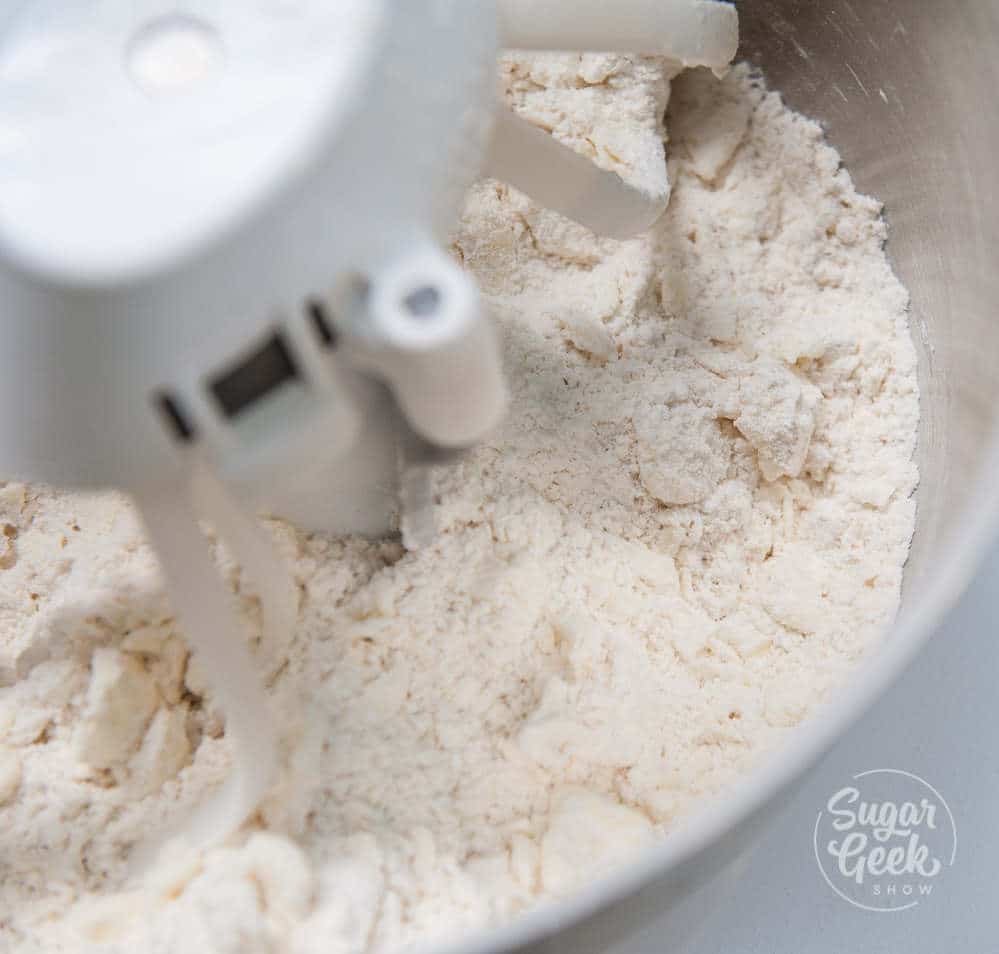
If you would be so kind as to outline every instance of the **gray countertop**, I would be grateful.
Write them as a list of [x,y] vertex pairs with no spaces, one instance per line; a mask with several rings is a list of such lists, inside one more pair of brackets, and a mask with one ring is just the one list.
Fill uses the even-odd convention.
[[[653,929],[615,950],[613,954],[878,954],[995,954],[999,951],[999,643],[993,622],[999,617],[999,547],[982,568],[965,597],[900,681],[837,745],[795,798],[787,816],[761,840],[738,886],[714,888],[696,911],[705,923],[698,937],[677,948],[665,931]],[[862,771],[890,767],[916,773],[938,789],[954,814],[958,848],[954,863],[935,884],[933,895],[911,910],[875,914],[855,908],[834,894],[820,875],[813,850],[813,826],[827,799]]]

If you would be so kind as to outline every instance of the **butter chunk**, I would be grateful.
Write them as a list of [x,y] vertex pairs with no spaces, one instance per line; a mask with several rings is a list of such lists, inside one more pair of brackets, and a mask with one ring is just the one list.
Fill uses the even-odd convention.
[[138,659],[114,649],[102,648],[93,654],[91,677],[81,723],[77,732],[76,744],[79,758],[95,768],[102,769],[125,763],[136,751],[159,703],[159,695],[154,681]]

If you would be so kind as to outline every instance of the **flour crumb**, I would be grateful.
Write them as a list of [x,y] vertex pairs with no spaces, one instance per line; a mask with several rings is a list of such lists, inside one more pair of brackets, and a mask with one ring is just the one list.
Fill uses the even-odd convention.
[[541,879],[544,890],[554,895],[567,894],[598,872],[627,857],[649,841],[654,829],[648,819],[635,809],[626,806],[616,799],[583,790],[563,792],[557,795],[549,826],[542,839],[541,852]]
[[6,748],[0,748],[0,807],[10,801],[16,794],[21,784],[22,772],[21,758],[16,751]]

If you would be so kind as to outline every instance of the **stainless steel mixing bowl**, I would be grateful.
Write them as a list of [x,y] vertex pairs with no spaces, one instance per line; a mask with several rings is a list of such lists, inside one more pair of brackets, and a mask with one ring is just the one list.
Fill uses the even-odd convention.
[[999,0],[741,0],[742,56],[758,64],[790,105],[822,121],[860,188],[886,202],[892,261],[912,296],[912,327],[921,360],[922,413],[918,525],[905,580],[902,611],[885,642],[823,716],[801,728],[789,746],[739,786],[636,861],[567,902],[538,909],[503,930],[468,940],[455,950],[597,954],[657,918],[657,949],[667,952],[690,924],[683,898],[715,877],[739,877],[739,862],[767,824],[779,815],[794,787],[837,738],[900,673],[962,591],[999,526],[999,445],[997,427],[999,384],[999,278],[999,112],[992,101],[999,76]]

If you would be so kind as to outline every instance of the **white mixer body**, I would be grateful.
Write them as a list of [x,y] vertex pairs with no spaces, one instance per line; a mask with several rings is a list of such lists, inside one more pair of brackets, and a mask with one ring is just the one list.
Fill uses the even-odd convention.
[[[81,31],[64,4],[57,4],[39,36],[59,35],[67,66],[90,61],[112,101],[93,110],[107,126],[84,135],[77,117],[49,116],[47,124],[17,91],[31,82],[33,32],[8,23],[14,53],[0,54],[0,73],[10,77],[0,101],[0,256],[0,402],[0,453],[6,475],[67,485],[136,487],[179,480],[192,444],[226,477],[287,512],[339,530],[382,531],[394,498],[394,433],[403,424],[374,379],[403,395],[416,433],[421,433],[419,372],[397,360],[399,352],[460,354],[462,361],[426,362],[427,381],[439,391],[451,368],[486,385],[484,400],[464,403],[463,419],[425,433],[436,444],[469,444],[498,419],[504,402],[498,361],[469,282],[436,250],[482,160],[494,98],[495,15],[489,3],[430,0],[256,4],[257,29],[247,32],[242,4],[219,4],[211,25],[225,40],[221,75],[167,94],[142,89],[126,68],[131,39],[149,29],[143,3],[112,3],[114,30]],[[364,301],[398,312],[387,324],[414,325],[411,340],[381,338]],[[307,114],[284,129],[295,148],[268,151],[276,114],[299,107]],[[326,510],[315,516],[296,496],[318,492],[308,470],[320,475]],[[336,44],[350,70],[326,68],[315,52]],[[72,74],[45,80],[67,94],[51,108],[73,108]],[[420,290],[433,298],[431,313],[411,314],[404,301]],[[39,162],[48,162],[51,189],[31,195]],[[361,306],[337,315],[331,293],[337,286],[341,303],[362,296]],[[128,160],[101,164],[114,137]],[[251,166],[256,145],[267,159],[245,175],[238,157]],[[138,137],[121,127],[137,121],[148,134]],[[334,84],[317,97],[309,89],[319,83]],[[259,57],[262,48],[281,50],[280,56]],[[150,140],[163,151],[150,160]],[[272,480],[291,466],[290,480]],[[197,134],[179,135],[186,121]],[[423,279],[413,260],[430,268]]]

